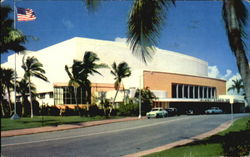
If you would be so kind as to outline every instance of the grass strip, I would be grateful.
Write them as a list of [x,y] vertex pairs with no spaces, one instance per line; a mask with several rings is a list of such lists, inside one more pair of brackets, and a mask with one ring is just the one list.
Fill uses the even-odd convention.
[[[26,117],[15,120],[11,120],[10,118],[1,118],[1,131],[11,130],[22,129],[39,127],[46,126],[55,126],[63,124],[68,124],[84,122],[100,120],[103,120],[107,118],[103,116],[89,117],[71,116],[60,117],[62,116],[35,116],[32,118]],[[121,118],[123,117],[111,117],[111,119],[114,119]]]

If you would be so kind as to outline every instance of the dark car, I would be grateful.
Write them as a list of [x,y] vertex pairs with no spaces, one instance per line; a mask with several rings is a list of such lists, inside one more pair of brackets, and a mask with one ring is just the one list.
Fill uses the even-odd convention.
[[178,115],[178,111],[177,108],[167,108],[166,111],[168,112],[168,116],[174,116]]

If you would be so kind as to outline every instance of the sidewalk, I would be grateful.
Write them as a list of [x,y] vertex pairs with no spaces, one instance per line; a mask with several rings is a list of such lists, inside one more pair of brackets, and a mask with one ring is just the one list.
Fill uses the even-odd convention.
[[17,136],[24,135],[39,133],[46,132],[59,131],[71,129],[82,128],[87,127],[100,125],[112,123],[121,122],[129,121],[134,120],[139,120],[138,117],[128,117],[124,118],[118,119],[113,119],[103,120],[87,122],[72,124],[67,124],[55,126],[49,126],[34,128],[23,129],[13,130],[5,131],[1,131],[1,137]]

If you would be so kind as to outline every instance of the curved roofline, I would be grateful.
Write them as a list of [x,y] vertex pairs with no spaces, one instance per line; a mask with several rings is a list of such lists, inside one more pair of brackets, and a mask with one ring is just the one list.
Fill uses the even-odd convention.
[[[197,62],[204,63],[202,64],[207,64],[209,63],[205,61],[196,57],[191,56],[178,52],[162,49],[161,49],[157,47],[155,47],[156,53],[154,54],[159,53],[166,53],[164,52],[179,56],[191,59]],[[119,42],[108,40],[94,39],[90,38],[78,37],[74,37],[68,40],[70,40],[81,39],[79,40],[83,39],[84,40],[99,41],[105,43],[105,42],[110,44],[114,44],[114,42],[117,46],[126,47],[124,48],[129,48],[130,51],[130,48],[128,44],[123,42]]]

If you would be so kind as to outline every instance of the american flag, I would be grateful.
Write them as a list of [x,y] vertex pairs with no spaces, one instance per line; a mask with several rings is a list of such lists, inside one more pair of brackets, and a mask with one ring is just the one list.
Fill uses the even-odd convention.
[[35,13],[34,13],[32,9],[26,8],[28,9],[21,8],[17,8],[17,20],[20,21],[32,21],[36,19]]

